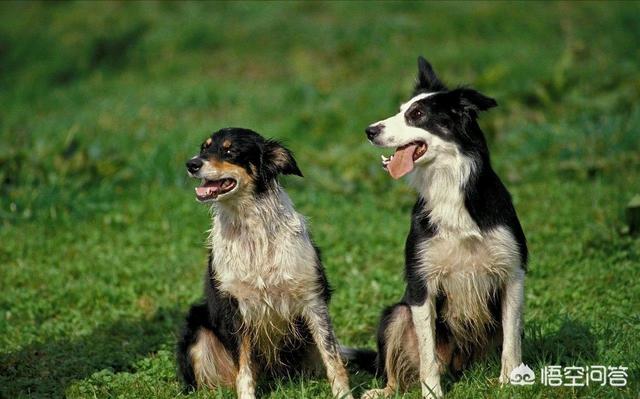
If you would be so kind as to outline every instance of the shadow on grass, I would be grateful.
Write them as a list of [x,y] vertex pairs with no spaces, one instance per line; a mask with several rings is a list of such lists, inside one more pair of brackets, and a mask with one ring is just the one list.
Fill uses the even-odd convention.
[[63,339],[31,345],[17,352],[0,355],[0,398],[10,398],[23,396],[38,397],[63,397],[66,389],[73,380],[83,379],[100,370],[110,369],[114,372],[131,371],[134,363],[159,349],[161,345],[172,340],[184,316],[184,309],[159,309],[151,319],[135,319],[118,321],[112,324],[97,327],[88,335],[75,338]]
[[[324,367],[320,367],[316,372],[306,373],[297,373],[287,376],[259,376],[256,393],[259,398],[269,396],[279,392],[285,392],[285,397],[287,397],[287,389],[296,389],[300,392],[306,392],[305,397],[325,397],[329,388],[329,382]],[[362,370],[354,365],[346,364],[351,391],[354,397],[359,398],[365,390],[370,388],[375,376],[367,371]],[[320,388],[319,383],[325,386]]]
[[527,329],[523,342],[523,359],[531,366],[535,364],[542,366],[551,365],[577,365],[582,361],[594,360],[597,356],[597,339],[590,330],[589,326],[581,322],[570,319],[565,319],[557,330],[549,332],[543,332],[542,326],[538,325],[534,325]]
[[[124,320],[96,328],[91,334],[73,339],[62,339],[33,345],[17,352],[0,355],[0,397],[18,397],[22,396],[45,397],[62,397],[72,381],[85,378],[100,370],[108,369],[114,372],[131,372],[135,362],[157,351],[162,345],[172,341],[183,319],[184,309],[160,309],[152,319]],[[523,343],[523,357],[525,362],[534,368],[548,365],[573,365],[596,358],[596,339],[587,325],[574,320],[565,319],[557,330],[549,332],[536,325],[528,327]],[[374,377],[366,373],[355,373],[351,372],[352,386],[358,394],[370,386]],[[271,381],[259,384],[262,393],[277,390],[278,382]],[[304,384],[303,380],[293,379],[294,384]],[[455,380],[444,383],[449,389]],[[323,379],[323,375],[316,377]]]
[[[552,365],[566,366],[571,365],[587,365],[589,361],[597,358],[597,337],[592,334],[590,329],[586,324],[570,319],[564,319],[558,329],[550,330],[540,325],[527,325],[522,343],[523,362],[538,373],[542,367]],[[496,348],[485,361],[480,361],[471,367],[477,367],[498,385],[498,378],[501,366],[501,346],[499,343]],[[453,375],[447,372],[443,377],[443,387],[446,392],[451,391],[456,383],[462,380],[472,370],[468,370],[459,375]]]

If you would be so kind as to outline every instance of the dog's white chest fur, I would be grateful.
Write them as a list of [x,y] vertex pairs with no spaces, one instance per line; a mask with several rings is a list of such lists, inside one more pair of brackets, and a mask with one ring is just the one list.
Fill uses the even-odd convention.
[[504,227],[499,227],[487,232],[476,235],[458,235],[450,233],[438,234],[421,244],[419,250],[420,254],[422,271],[429,280],[436,279],[443,281],[449,279],[456,279],[460,277],[479,278],[489,277],[502,279],[510,274],[519,263],[519,252],[517,243],[511,233]]
[[520,255],[518,245],[513,235],[507,228],[500,226],[488,231],[481,231],[465,207],[462,185],[466,182],[473,170],[474,165],[469,159],[458,153],[454,152],[453,156],[440,163],[437,167],[428,168],[426,173],[415,174],[413,182],[423,195],[431,223],[436,227],[436,234],[418,245],[419,262],[418,271],[425,278],[429,295],[440,295],[446,298],[441,316],[446,321],[455,337],[461,341],[482,341],[484,328],[493,322],[489,303],[504,286],[505,282],[517,271],[520,264]]
[[499,227],[478,236],[470,236],[462,237],[449,234],[437,235],[419,246],[420,260],[420,272],[426,280],[428,292],[434,295],[440,295],[446,298],[440,315],[447,324],[458,341],[472,341],[483,342],[485,328],[494,322],[489,305],[492,299],[497,297],[498,292],[503,289],[505,283],[517,269],[520,261],[517,243],[510,232],[505,227]]
[[317,297],[318,282],[316,254],[307,232],[303,217],[294,210],[288,196],[281,190],[274,198],[268,197],[259,201],[251,208],[240,211],[227,212],[220,208],[214,218],[214,224],[210,237],[212,249],[214,273],[219,282],[219,289],[237,299],[240,312],[245,326],[254,330],[258,336],[265,336],[274,343],[288,332],[292,320],[300,314],[308,302]]

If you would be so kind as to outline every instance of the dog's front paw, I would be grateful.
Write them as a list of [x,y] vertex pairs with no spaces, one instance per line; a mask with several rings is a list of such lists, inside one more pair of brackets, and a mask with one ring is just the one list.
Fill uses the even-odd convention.
[[386,398],[390,396],[387,389],[372,389],[365,392],[364,393],[361,397],[361,399],[381,399]]
[[335,399],[354,399],[352,393],[349,391],[345,391],[343,392],[337,392],[334,396]]
[[503,362],[499,379],[500,384],[504,385],[512,383],[512,377],[515,383],[525,383],[523,384],[531,383],[535,380],[535,376],[533,371],[526,365],[521,362],[519,364],[516,362]]
[[510,383],[510,378],[508,373],[505,373],[503,370],[500,375],[499,377],[499,381],[501,385],[505,385]]
[[499,381],[501,385],[506,385],[510,384],[510,375],[512,371],[513,370],[518,366],[516,365],[507,364],[503,363],[501,370],[500,376],[499,377]]
[[353,397],[348,385],[335,385],[333,386],[332,387],[332,394],[334,399],[353,399]]

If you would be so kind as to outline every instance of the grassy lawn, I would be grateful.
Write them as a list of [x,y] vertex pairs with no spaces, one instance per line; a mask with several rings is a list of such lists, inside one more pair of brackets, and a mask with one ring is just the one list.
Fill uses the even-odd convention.
[[[524,361],[537,372],[538,383],[528,387],[499,387],[499,357],[479,362],[458,381],[444,380],[447,398],[571,398],[640,397],[640,239],[625,232],[625,205],[640,189],[640,3],[32,3],[0,3],[0,397],[174,397],[183,395],[176,377],[173,349],[180,323],[190,303],[201,297],[206,254],[204,242],[210,223],[207,208],[197,203],[183,166],[207,134],[223,126],[244,126],[283,140],[294,150],[305,178],[287,178],[284,182],[299,211],[307,215],[335,291],[331,309],[339,339],[347,345],[373,347],[379,312],[403,294],[403,247],[415,194],[403,181],[393,181],[379,167],[379,151],[365,141],[364,126],[391,114],[410,93],[418,53],[426,56],[449,84],[470,83],[501,104],[480,120],[490,142],[495,167],[511,191],[531,248],[526,293]],[[540,368],[546,365],[628,366],[627,387],[546,387],[539,383]],[[261,383],[263,398],[323,398],[331,395],[324,378]],[[356,394],[378,383],[364,373],[351,376]],[[232,391],[200,391],[188,397],[234,398]],[[418,389],[403,397],[419,398]]]

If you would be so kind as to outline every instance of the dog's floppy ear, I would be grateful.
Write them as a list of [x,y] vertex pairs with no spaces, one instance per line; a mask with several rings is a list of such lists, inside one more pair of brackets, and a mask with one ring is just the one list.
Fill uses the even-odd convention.
[[270,178],[274,178],[279,174],[291,175],[291,174],[303,177],[302,173],[298,167],[292,152],[286,148],[279,142],[275,140],[267,140],[265,143],[262,159],[262,166],[266,177]]
[[440,81],[436,74],[431,65],[423,56],[418,56],[418,72],[417,81],[414,90],[414,95],[423,92],[433,92],[446,90],[446,87],[443,82]]
[[463,109],[467,111],[472,111],[476,113],[481,111],[485,111],[498,105],[495,99],[486,96],[475,90],[467,88],[460,88],[451,92],[458,100]]

